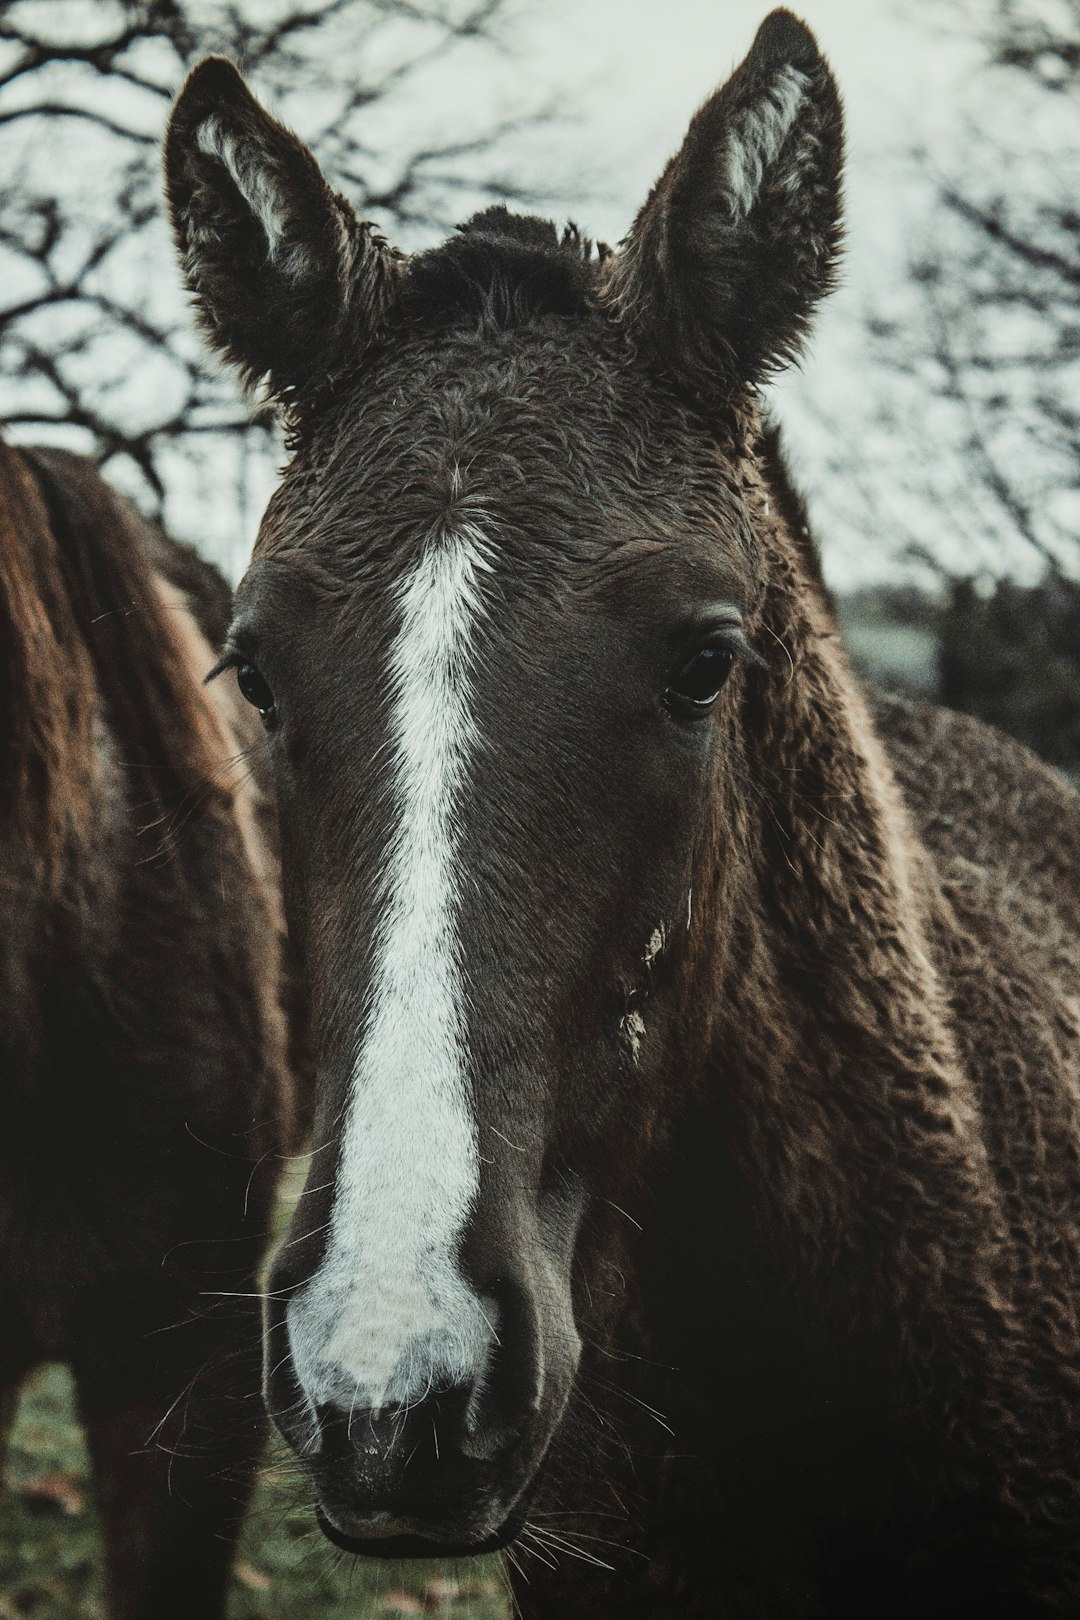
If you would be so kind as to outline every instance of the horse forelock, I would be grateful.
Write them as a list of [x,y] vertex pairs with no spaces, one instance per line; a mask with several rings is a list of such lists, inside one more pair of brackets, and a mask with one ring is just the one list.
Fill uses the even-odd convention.
[[593,257],[592,244],[571,224],[560,235],[552,222],[531,216],[515,215],[499,206],[476,215],[447,241],[411,260],[401,291],[400,316],[408,323],[433,328],[477,325],[496,330],[510,329],[543,315],[582,316],[588,311],[597,259]]

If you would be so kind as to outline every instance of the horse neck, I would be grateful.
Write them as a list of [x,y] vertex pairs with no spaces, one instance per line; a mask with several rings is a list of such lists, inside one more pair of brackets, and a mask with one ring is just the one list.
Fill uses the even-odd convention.
[[99,877],[123,831],[146,839],[140,854],[161,869],[161,856],[183,856],[173,834],[204,815],[230,809],[235,795],[224,768],[244,730],[226,721],[222,695],[205,701],[199,685],[213,657],[188,603],[186,584],[173,584],[169,573],[183,561],[83,459],[52,451],[14,452],[5,448],[0,469],[0,509],[13,697],[3,724],[11,756],[19,763],[4,816],[22,854],[51,885],[88,866]]
[[38,487],[20,454],[0,443],[0,658],[3,664],[0,737],[5,762],[0,795],[0,837],[8,847],[9,869],[27,871],[48,894],[56,892],[84,843],[98,797],[96,720],[97,698],[92,663],[73,614],[61,559]]
[[[847,1254],[865,1271],[867,1232],[886,1250],[901,1242],[974,1244],[1001,1222],[989,1203],[987,1169],[972,1083],[956,1051],[946,988],[935,965],[931,940],[945,913],[936,873],[914,830],[863,698],[840,646],[829,602],[759,486],[758,526],[770,555],[759,642],[778,650],[768,674],[748,680],[738,724],[723,764],[707,851],[701,922],[689,979],[694,1006],[707,1009],[695,1062],[706,1107],[719,1111],[725,1150],[764,1224],[805,1268],[830,1267]],[[894,1196],[903,1211],[904,1232],[886,1215]]]
[[[1047,1478],[1046,1456],[1059,1459],[1062,1480],[1073,1480],[1067,1427],[1054,1414],[1060,1362],[1044,1357],[1026,1318],[1023,1253],[987,1153],[982,1094],[959,1052],[946,976],[955,923],[929,854],[920,843],[856,682],[848,668],[823,591],[814,588],[780,528],[771,529],[770,584],[761,621],[790,654],[746,689],[729,759],[722,765],[687,979],[686,1029],[698,1028],[654,1216],[656,1264],[649,1275],[645,1316],[689,1355],[701,1338],[701,1255],[710,1256],[710,1287],[757,1321],[763,1365],[784,1334],[803,1370],[782,1369],[843,1397],[845,1384],[889,1409],[903,1390],[975,1465]],[[679,1254],[696,1256],[697,1268],[672,1267]]]

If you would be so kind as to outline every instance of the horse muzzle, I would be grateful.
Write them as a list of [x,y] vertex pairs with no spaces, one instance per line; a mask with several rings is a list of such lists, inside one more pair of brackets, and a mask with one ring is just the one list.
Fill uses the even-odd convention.
[[[520,1529],[569,1398],[581,1350],[568,1299],[564,1311],[541,1311],[531,1288],[520,1280],[491,1283],[483,1295],[496,1325],[481,1362],[466,1380],[420,1388],[415,1397],[377,1408],[342,1381],[313,1393],[289,1349],[274,1362],[270,1346],[288,1344],[287,1306],[274,1301],[267,1324],[268,1368],[266,1395],[270,1415],[311,1477],[319,1525],[334,1544],[352,1553],[385,1558],[465,1556],[492,1551],[512,1540]],[[422,1345],[415,1351],[418,1366],[427,1366]]]

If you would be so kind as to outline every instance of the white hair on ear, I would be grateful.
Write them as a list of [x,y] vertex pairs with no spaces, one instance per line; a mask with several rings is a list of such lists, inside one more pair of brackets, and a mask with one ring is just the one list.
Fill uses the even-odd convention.
[[746,217],[756,202],[765,174],[775,162],[787,140],[805,99],[810,81],[808,75],[789,64],[780,70],[770,84],[754,103],[734,117],[726,146],[724,188],[732,202],[737,220]]
[[271,164],[255,142],[245,142],[225,129],[220,118],[210,115],[198,127],[195,139],[200,150],[223,164],[240,194],[260,224],[266,239],[268,256],[288,275],[298,276],[304,269],[309,254],[301,244],[287,245],[288,218],[281,189]]

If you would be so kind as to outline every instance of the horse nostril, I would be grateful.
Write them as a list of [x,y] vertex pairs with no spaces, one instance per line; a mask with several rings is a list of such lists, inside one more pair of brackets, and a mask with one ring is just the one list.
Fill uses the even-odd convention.
[[[344,1408],[329,1404],[320,1404],[317,1410],[319,1432],[326,1455],[352,1458],[358,1454],[381,1461],[392,1459],[413,1410],[417,1415],[417,1421],[408,1426],[421,1434],[420,1420],[425,1416],[426,1409],[421,1402],[415,1409],[393,1407],[376,1412],[366,1407]],[[410,1445],[415,1445],[416,1437],[410,1433]]]
[[466,1456],[489,1462],[514,1447],[525,1434],[529,1421],[539,1407],[543,1373],[540,1340],[535,1308],[528,1292],[516,1279],[503,1278],[486,1287],[485,1293],[495,1306],[494,1321],[498,1323],[497,1337],[490,1343],[486,1364],[477,1379],[465,1411],[462,1448]]

